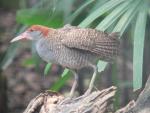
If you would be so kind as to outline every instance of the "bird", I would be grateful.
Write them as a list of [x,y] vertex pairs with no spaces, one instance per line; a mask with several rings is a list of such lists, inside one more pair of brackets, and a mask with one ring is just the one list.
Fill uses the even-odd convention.
[[119,46],[120,42],[118,36],[119,38],[119,33],[117,32],[107,33],[96,29],[88,28],[82,28],[77,26],[73,26],[68,24],[60,28],[54,29],[55,28],[51,28],[41,25],[33,25],[25,30],[25,31],[18,36],[12,39],[11,43],[16,41],[25,39],[33,41],[35,45],[38,55],[45,61],[49,63],[49,62],[60,65],[66,68],[70,69],[70,70],[73,74],[75,79],[70,92],[70,97],[73,97],[76,87],[78,83],[78,71],[86,67],[89,67],[93,69],[93,74],[88,88],[85,94],[90,94],[94,86],[94,82],[96,78],[96,76],[98,72],[97,64],[98,60],[104,60],[102,61],[112,62],[117,56],[119,52]]

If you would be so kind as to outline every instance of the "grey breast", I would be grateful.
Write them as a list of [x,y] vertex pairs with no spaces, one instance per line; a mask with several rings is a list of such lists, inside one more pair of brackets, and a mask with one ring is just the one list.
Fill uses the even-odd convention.
[[47,41],[43,39],[40,39],[36,44],[36,48],[37,52],[42,59],[47,62],[57,63],[56,62],[56,60],[55,55],[53,51],[53,50],[50,49],[48,45],[49,45]]

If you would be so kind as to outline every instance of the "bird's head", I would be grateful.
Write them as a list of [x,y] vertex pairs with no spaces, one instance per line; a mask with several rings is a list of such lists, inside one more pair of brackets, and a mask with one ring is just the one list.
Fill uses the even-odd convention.
[[15,42],[16,41],[25,39],[30,40],[38,40],[42,38],[47,38],[49,34],[49,33],[54,31],[54,29],[50,28],[40,25],[33,25],[24,32],[18,36],[11,40],[11,42]]

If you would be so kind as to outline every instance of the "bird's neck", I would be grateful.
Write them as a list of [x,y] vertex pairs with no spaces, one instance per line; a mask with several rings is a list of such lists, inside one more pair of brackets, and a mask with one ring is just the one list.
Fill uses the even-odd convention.
[[51,41],[49,41],[46,39],[41,39],[37,41],[35,47],[36,45],[36,50],[40,57],[47,62],[51,62],[55,63],[56,61],[55,60],[55,56],[53,50],[53,43],[52,45]]

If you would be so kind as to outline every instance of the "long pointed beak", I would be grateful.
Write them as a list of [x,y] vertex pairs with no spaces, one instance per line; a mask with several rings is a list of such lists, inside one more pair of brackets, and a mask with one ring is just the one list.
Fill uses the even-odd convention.
[[25,32],[21,34],[10,41],[11,43],[19,40],[26,39],[32,39],[30,35],[28,34],[30,33]]

